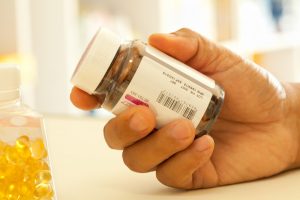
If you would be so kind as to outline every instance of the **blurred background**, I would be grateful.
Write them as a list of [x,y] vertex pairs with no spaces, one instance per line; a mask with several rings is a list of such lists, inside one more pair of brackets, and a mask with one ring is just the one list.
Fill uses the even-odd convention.
[[[42,113],[59,114],[84,114],[71,105],[69,98],[71,86],[69,82],[73,71],[85,47],[95,32],[101,25],[113,30],[128,39],[137,38],[146,41],[148,35],[154,32],[172,32],[182,27],[188,27],[215,41],[219,42],[241,55],[253,60],[270,71],[282,81],[300,81],[300,0],[129,0],[123,1],[117,0],[0,0],[0,62],[11,62],[16,63],[20,66],[22,73],[22,94],[24,102]],[[97,112],[96,115],[105,115],[105,112]]]

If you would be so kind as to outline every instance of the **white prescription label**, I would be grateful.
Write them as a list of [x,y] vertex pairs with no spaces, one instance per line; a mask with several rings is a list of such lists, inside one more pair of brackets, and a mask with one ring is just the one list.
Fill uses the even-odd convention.
[[215,81],[212,79],[200,73],[194,69],[184,64],[170,56],[150,46],[147,46],[145,51],[147,56],[151,58],[159,58],[161,62],[162,62],[167,65],[173,70],[177,71],[182,74],[183,74],[198,83],[206,85],[206,86],[211,88],[215,88]]
[[[121,112],[131,105],[145,105],[152,109],[156,115],[157,127],[158,128],[176,119],[183,118],[191,120],[196,128],[197,127],[207,108],[212,96],[211,92],[199,85],[189,79],[190,74],[181,71],[179,73],[159,63],[148,56],[144,56],[133,78],[121,98],[112,111],[115,115]],[[183,77],[182,74],[188,75]],[[211,86],[213,86],[211,82]]]

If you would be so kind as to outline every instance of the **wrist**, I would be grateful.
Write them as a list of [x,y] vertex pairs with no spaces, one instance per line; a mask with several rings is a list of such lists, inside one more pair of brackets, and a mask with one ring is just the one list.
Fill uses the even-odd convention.
[[287,95],[288,106],[287,110],[288,114],[288,118],[290,119],[291,123],[289,127],[290,127],[290,132],[295,139],[297,147],[297,154],[295,160],[296,161],[292,164],[291,168],[295,168],[300,167],[300,83],[290,83],[285,85],[285,87]]

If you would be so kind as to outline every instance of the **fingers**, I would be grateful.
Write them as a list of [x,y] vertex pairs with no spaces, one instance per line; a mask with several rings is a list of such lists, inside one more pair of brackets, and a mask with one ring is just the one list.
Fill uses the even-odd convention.
[[132,170],[138,172],[146,172],[156,168],[157,164],[158,165],[176,153],[188,147],[192,143],[195,136],[195,130],[192,123],[187,120],[178,120],[173,122],[158,130],[157,132],[153,133],[146,138],[139,141],[133,145],[126,148],[123,152],[123,159],[125,164]]
[[84,110],[91,110],[96,108],[100,106],[99,99],[95,96],[90,95],[76,87],[73,87],[72,92],[71,90],[70,98],[73,104],[77,107]]
[[[201,36],[197,33],[185,28],[183,28],[171,34],[154,34],[149,37],[149,44],[171,56],[181,61],[186,63],[192,67],[202,72],[202,73],[211,74],[226,70],[241,60],[240,58],[228,50],[216,44]],[[226,60],[226,62],[223,61]]]
[[215,169],[210,161],[211,156],[214,148],[214,141],[209,135],[205,135],[200,138],[196,139],[193,144],[183,151],[182,151],[175,155],[164,163],[158,166],[156,173],[158,180],[162,183],[168,186],[177,188],[188,189],[205,188],[209,187],[216,186],[218,182],[218,178]]
[[108,122],[104,129],[104,133],[107,144],[114,149],[123,149],[123,159],[125,164],[132,170],[136,172],[147,172],[152,170],[156,170],[158,180],[164,184],[172,187],[188,189],[214,186],[218,183],[217,175],[213,166],[210,161],[210,158],[214,148],[214,141],[210,136],[206,135],[195,140],[195,129],[190,121],[181,119],[173,122],[154,132],[151,132],[155,126],[155,117],[151,110],[144,106],[133,106]]
[[122,149],[130,145],[144,137],[150,133],[154,129],[155,125],[155,116],[153,112],[148,108],[144,106],[134,106],[131,107],[108,122],[104,128],[104,136],[107,143],[111,148],[116,149]]

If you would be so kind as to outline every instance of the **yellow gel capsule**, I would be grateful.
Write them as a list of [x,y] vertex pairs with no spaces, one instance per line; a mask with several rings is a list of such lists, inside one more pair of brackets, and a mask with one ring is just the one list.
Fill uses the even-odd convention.
[[42,184],[38,184],[35,188],[34,195],[34,197],[38,198],[42,198],[51,197],[53,196],[53,192],[52,188],[50,184],[40,183]]
[[34,198],[31,194],[31,196],[22,196],[18,199],[21,200],[44,200],[42,199],[38,199]]
[[16,141],[16,147],[20,149],[28,148],[30,144],[30,140],[28,136],[22,135],[24,136],[19,137]]
[[5,200],[20,200],[20,195],[18,194],[8,194]]
[[38,167],[39,170],[50,170],[50,168],[47,162],[43,161],[40,161]]
[[19,137],[16,141],[15,143],[15,147],[21,158],[25,160],[29,158],[30,156],[31,158],[31,153],[29,147],[30,141],[29,137],[24,135],[24,136]]
[[50,170],[49,165],[47,164],[48,163],[42,160],[30,159],[27,162],[27,166],[26,171],[32,173],[30,174],[34,173],[34,176],[38,171],[45,170]]
[[0,141],[0,157],[3,155],[6,147],[7,146],[4,142]]
[[5,195],[4,190],[3,192],[0,188],[0,199],[5,199]]
[[6,175],[7,168],[6,164],[5,164],[2,162],[0,162],[0,183],[5,179]]
[[7,160],[9,164],[21,164],[23,160],[19,155],[16,149],[10,146],[5,149],[5,154],[6,160]]
[[12,165],[8,166],[5,174],[5,178],[7,182],[12,183],[16,183],[20,181],[24,175],[24,173],[22,167],[15,165]]
[[20,197],[20,195],[16,185],[14,184],[10,184],[7,189],[6,196],[7,200],[18,200]]
[[23,183],[20,188],[20,196],[22,197],[21,199],[32,198],[34,189],[34,185],[30,183]]
[[26,162],[27,166],[28,167],[25,169],[30,171],[38,167],[40,163],[40,161],[32,158],[33,157],[29,158]]
[[0,165],[6,165],[7,163],[6,157],[4,153],[3,155],[0,155]]
[[0,183],[0,199],[4,199],[6,192],[5,193],[6,188],[6,184],[1,182]]
[[36,184],[45,183],[49,183],[51,181],[52,177],[50,171],[46,170],[41,170],[43,171],[39,171],[36,176],[35,181]]
[[30,171],[29,173],[26,169],[24,173],[24,174],[21,180],[19,180],[25,183],[30,182],[32,181],[32,177],[30,173]]
[[47,152],[45,148],[44,143],[42,139],[37,139],[33,141],[31,141],[30,148],[31,153],[33,158],[38,159],[39,159],[39,160],[47,157]]

